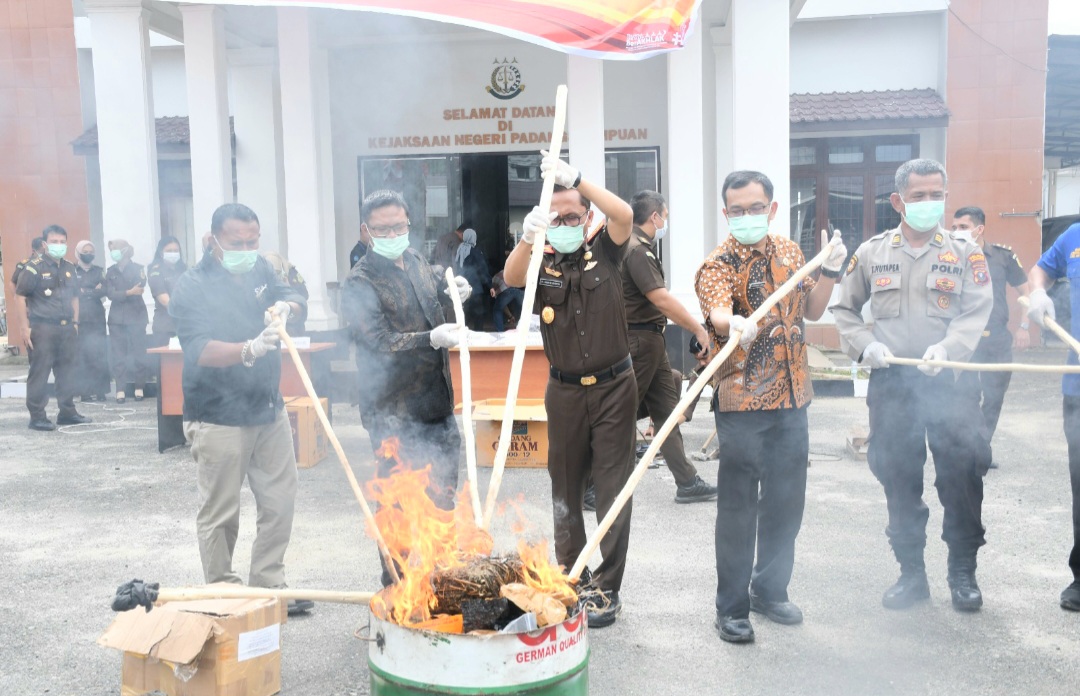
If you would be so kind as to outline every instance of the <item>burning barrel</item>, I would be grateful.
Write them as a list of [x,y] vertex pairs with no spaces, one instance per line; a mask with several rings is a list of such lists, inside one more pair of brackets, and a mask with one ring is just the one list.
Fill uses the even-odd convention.
[[454,634],[406,627],[387,620],[374,601],[371,608],[370,645],[368,659],[372,696],[414,696],[424,694],[519,694],[533,696],[583,696],[588,693],[588,658],[587,623],[584,612],[580,612],[561,623],[525,633]]

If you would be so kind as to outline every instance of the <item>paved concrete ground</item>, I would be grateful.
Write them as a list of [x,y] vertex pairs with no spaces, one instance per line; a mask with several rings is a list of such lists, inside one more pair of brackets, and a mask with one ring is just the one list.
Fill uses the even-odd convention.
[[[1018,375],[1007,400],[994,451],[1002,467],[988,474],[984,512],[989,542],[980,555],[979,577],[987,602],[982,612],[964,616],[951,610],[945,578],[945,547],[938,537],[942,517],[927,467],[931,538],[926,552],[934,600],[909,612],[887,612],[879,598],[898,573],[884,537],[885,498],[864,464],[844,457],[844,435],[867,421],[864,402],[856,399],[818,399],[810,409],[812,464],[791,595],[807,614],[803,626],[785,627],[754,619],[758,640],[752,647],[721,644],[713,630],[713,505],[673,505],[674,484],[666,468],[650,472],[636,494],[631,554],[624,590],[625,610],[615,627],[591,632],[591,689],[593,694],[963,694],[1066,693],[1075,690],[1080,671],[1080,615],[1061,611],[1057,593],[1070,581],[1065,559],[1071,542],[1069,490],[1057,376]],[[102,425],[47,435],[28,431],[22,402],[2,399],[0,409],[0,613],[0,694],[117,694],[120,656],[93,642],[112,620],[108,604],[117,585],[133,576],[177,586],[201,581],[194,529],[194,466],[186,449],[157,454],[152,403],[84,407]],[[296,523],[287,563],[291,585],[327,589],[375,590],[378,576],[375,545],[363,536],[359,511],[336,461],[301,471]],[[292,696],[367,694],[366,646],[351,634],[366,621],[366,609],[321,604],[311,616],[289,621],[283,632],[283,693]],[[548,483],[544,470],[510,470],[504,482],[503,497],[522,495],[538,536],[551,537]],[[337,430],[363,479],[369,446],[354,409],[336,408]],[[254,523],[254,500],[246,492],[237,565],[246,570]],[[704,403],[685,432],[688,449],[700,448],[712,426]],[[1028,352],[1024,361],[1060,363],[1062,350]],[[511,544],[505,524],[496,531],[500,548]],[[700,465],[705,479],[715,479],[716,463]]]

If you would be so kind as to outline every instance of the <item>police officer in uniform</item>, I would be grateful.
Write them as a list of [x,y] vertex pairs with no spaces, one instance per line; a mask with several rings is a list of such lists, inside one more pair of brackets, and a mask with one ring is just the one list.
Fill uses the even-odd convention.
[[[637,390],[628,345],[621,270],[632,228],[632,211],[629,205],[599,185],[583,180],[579,171],[543,151],[542,174],[556,177],[550,212],[536,207],[524,219],[522,240],[507,258],[504,276],[509,286],[524,287],[534,237],[544,229],[549,243],[539,274],[536,298],[546,356],[551,366],[545,401],[549,425],[549,471],[552,487],[557,562],[570,568],[587,542],[581,504],[590,471],[596,488],[598,521],[606,514],[632,472]],[[581,578],[601,591],[605,599],[586,606],[590,628],[612,625],[622,607],[619,596],[629,543],[631,504],[627,504],[599,545],[604,558],[594,574]],[[606,224],[589,234],[593,202],[606,217]]]
[[[979,207],[963,207],[954,212],[952,231],[958,236],[970,239],[982,249],[989,271],[994,298],[992,311],[972,360],[977,363],[1012,363],[1014,338],[1008,327],[1009,313],[1006,288],[1010,285],[1018,289],[1021,295],[1028,295],[1027,276],[1019,259],[1010,247],[998,244],[985,244],[985,213]],[[988,439],[992,440],[999,418],[1005,394],[1010,384],[1012,372],[979,372],[982,397],[982,411]],[[1026,350],[1030,343],[1029,327],[1026,317],[1015,336],[1015,346],[1020,350]],[[997,468],[997,463],[991,462],[991,468]]]
[[67,232],[61,226],[53,225],[43,231],[47,252],[26,265],[19,276],[16,290],[19,296],[26,297],[28,320],[25,342],[31,353],[26,402],[31,419],[28,428],[41,431],[55,430],[55,425],[47,418],[45,410],[48,400],[47,387],[50,372],[54,373],[58,410],[57,425],[89,423],[91,419],[78,413],[74,405],[74,371],[77,354],[77,332],[79,307],[74,266],[64,258],[67,252]]
[[[902,164],[897,170],[891,204],[903,218],[899,227],[875,236],[861,245],[850,261],[837,303],[832,307],[844,352],[873,368],[867,399],[870,421],[868,464],[885,491],[889,518],[886,533],[901,568],[901,577],[882,597],[885,608],[902,609],[930,596],[924,561],[928,509],[922,498],[927,439],[934,459],[938,497],[944,509],[942,537],[948,545],[948,579],[954,608],[971,612],[982,606],[982,596],[975,577],[977,549],[986,542],[982,522],[983,477],[992,459],[981,422],[978,376],[972,372],[942,371],[940,367],[889,365],[890,357],[967,361],[976,349],[990,315],[993,301],[986,255],[976,244],[940,229],[946,197],[947,174],[940,163],[921,158]],[[864,322],[861,309],[870,301],[873,326]]]
[[[634,218],[633,233],[629,241],[622,276],[623,294],[628,324],[630,349],[638,390],[638,404],[658,426],[666,421],[679,402],[679,392],[673,379],[664,334],[669,318],[696,337],[703,348],[697,357],[703,358],[707,355],[710,339],[705,329],[667,289],[662,267],[656,253],[658,243],[667,233],[669,212],[664,197],[655,191],[641,191],[630,200]],[[717,489],[702,480],[694,466],[687,459],[680,430],[676,427],[662,445],[660,450],[676,482],[675,503],[693,503],[716,500]]]

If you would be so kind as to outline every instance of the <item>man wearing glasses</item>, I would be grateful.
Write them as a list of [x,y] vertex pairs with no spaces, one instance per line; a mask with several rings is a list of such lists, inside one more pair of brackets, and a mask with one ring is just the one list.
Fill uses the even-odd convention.
[[[356,361],[361,381],[359,409],[374,452],[378,452],[384,440],[399,438],[401,459],[419,467],[432,464],[432,478],[428,495],[443,509],[452,509],[458,476],[460,435],[453,413],[454,403],[447,349],[458,343],[457,325],[447,322],[446,316],[453,311],[444,278],[410,244],[408,207],[400,193],[383,189],[370,194],[361,205],[362,232],[371,238],[371,251],[365,254],[347,276],[342,295],[342,315],[350,327],[356,346]],[[455,290],[464,301],[472,292],[463,278],[457,278]],[[392,461],[380,458],[378,476],[388,476]],[[389,575],[383,570],[384,585],[389,583]]]
[[748,612],[757,611],[778,624],[799,624],[803,618],[801,610],[789,600],[787,589],[793,570],[795,541],[802,524],[809,449],[807,407],[813,396],[804,337],[804,319],[817,320],[824,312],[848,251],[839,242],[823,265],[819,281],[808,277],[757,325],[747,317],[806,263],[799,245],[785,237],[767,233],[778,209],[770,179],[758,171],[736,171],[726,177],[721,191],[731,235],[710,254],[696,274],[695,289],[715,345],[722,346],[739,331],[739,345],[714,378],[713,404],[719,449],[717,513],[715,548],[717,572],[716,625],[720,639],[732,643],[749,643],[755,639]]
[[[986,254],[969,239],[941,229],[948,177],[940,162],[917,158],[898,167],[891,204],[901,216],[901,226],[873,237],[861,245],[849,263],[837,303],[832,307],[844,352],[872,368],[867,401],[870,423],[868,465],[885,490],[888,512],[886,533],[902,572],[898,581],[884,593],[882,603],[888,609],[903,609],[930,597],[924,561],[928,509],[922,498],[927,440],[933,455],[938,496],[944,510],[942,539],[948,544],[948,582],[954,609],[975,612],[983,603],[975,577],[977,549],[985,543],[981,514],[984,476],[992,461],[979,404],[979,373],[946,371],[934,366],[890,366],[888,359],[894,356],[930,360],[968,361],[978,345],[994,304]],[[869,302],[873,323],[864,322],[862,309]]]
[[[621,269],[634,220],[630,206],[603,187],[583,179],[578,171],[558,158],[544,153],[541,169],[544,177],[554,176],[556,184],[549,212],[536,207],[524,219],[522,240],[508,256],[503,277],[510,286],[525,287],[534,235],[544,232],[548,242],[538,280],[536,300],[545,352],[551,366],[545,401],[549,426],[549,473],[551,478],[557,562],[569,568],[587,543],[582,508],[585,483],[591,472],[596,489],[598,522],[606,514],[632,472],[637,390],[630,356],[622,291]],[[621,609],[619,594],[626,563],[632,506],[628,503],[600,544],[603,559],[593,575],[582,577],[583,585],[592,583],[605,597],[586,606],[590,628],[612,625]],[[606,217],[605,226],[590,230],[593,202]]]

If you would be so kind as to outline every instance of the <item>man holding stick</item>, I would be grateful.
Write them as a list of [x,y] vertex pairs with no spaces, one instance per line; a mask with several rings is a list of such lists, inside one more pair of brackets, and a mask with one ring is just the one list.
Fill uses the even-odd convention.
[[[597,521],[607,512],[632,472],[637,392],[628,345],[621,270],[633,224],[631,207],[608,190],[585,179],[567,163],[543,151],[542,174],[556,177],[550,212],[536,207],[524,219],[522,239],[506,260],[505,279],[510,286],[525,287],[533,237],[544,230],[550,245],[545,251],[535,298],[545,350],[551,366],[545,401],[549,426],[549,473],[551,479],[557,561],[569,569],[587,543],[581,504],[590,472],[597,490]],[[629,502],[601,542],[602,562],[590,579],[583,576],[583,584],[592,583],[605,598],[588,606],[588,626],[595,628],[614,624],[621,609],[620,593],[629,541],[631,510]],[[593,203],[607,218],[604,226],[585,236],[593,218]]]
[[[945,206],[947,179],[943,166],[934,160],[918,159],[903,163],[896,172],[892,206],[901,216],[901,226],[873,237],[861,245],[849,264],[838,301],[832,308],[844,352],[872,368],[867,399],[870,424],[868,464],[884,488],[889,514],[886,533],[902,572],[898,581],[884,593],[882,603],[888,609],[903,609],[930,597],[924,561],[928,509],[922,498],[927,439],[934,459],[938,496],[944,510],[942,539],[948,544],[948,580],[954,609],[973,612],[982,606],[982,596],[975,577],[977,551],[985,542],[981,513],[984,476],[992,460],[979,406],[978,373],[945,371],[939,366],[889,366],[890,357],[967,361],[979,343],[994,303],[985,253],[975,244],[940,228]],[[873,324],[864,322],[862,309],[869,300]]]
[[715,602],[719,637],[729,643],[749,643],[755,639],[748,612],[760,612],[774,622],[790,625],[802,622],[802,611],[789,600],[787,589],[793,571],[795,542],[803,516],[809,449],[807,407],[813,396],[804,337],[804,317],[816,321],[824,312],[848,251],[841,242],[834,245],[817,282],[809,278],[779,303],[759,327],[746,318],[806,263],[799,245],[782,236],[766,234],[778,210],[770,178],[757,171],[736,171],[726,177],[721,190],[731,236],[711,253],[696,274],[695,285],[701,309],[717,347],[737,337],[740,345],[715,375],[713,403],[719,448],[718,490],[715,547],[718,582]]
[[[246,476],[257,503],[257,531],[251,554],[249,584],[256,587],[285,588],[284,557],[291,536],[297,480],[292,431],[279,388],[281,365],[278,330],[292,312],[300,312],[306,301],[279,278],[259,252],[260,225],[255,212],[240,203],[220,206],[212,217],[210,249],[199,263],[178,279],[168,306],[184,353],[183,386],[185,431],[196,463],[200,506],[196,522],[205,581],[243,584],[231,565],[239,528],[241,486]],[[288,613],[306,612],[314,605],[310,600],[289,600]]]
[[[1031,289],[1028,315],[1042,327],[1046,328],[1046,318],[1055,319],[1054,303],[1047,294],[1047,289],[1062,277],[1069,277],[1071,282],[1069,289],[1073,320],[1070,332],[1075,339],[1080,337],[1080,277],[1080,223],[1075,223],[1063,232],[1029,272],[1028,279]],[[1069,469],[1072,495],[1073,546],[1068,561],[1074,580],[1060,595],[1060,607],[1072,611],[1080,611],[1080,374],[1065,374],[1062,381],[1064,430],[1068,446]],[[1079,365],[1076,352],[1069,351],[1068,365]]]

